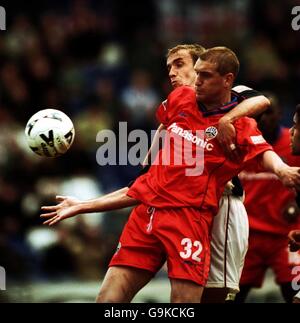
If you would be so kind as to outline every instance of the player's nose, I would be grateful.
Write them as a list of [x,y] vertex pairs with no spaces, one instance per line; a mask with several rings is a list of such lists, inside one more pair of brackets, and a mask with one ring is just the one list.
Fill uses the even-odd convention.
[[199,76],[197,76],[196,79],[195,85],[196,87],[200,87],[202,84],[203,83]]
[[169,71],[169,77],[171,78],[175,76],[176,76],[176,69],[173,67],[171,67]]

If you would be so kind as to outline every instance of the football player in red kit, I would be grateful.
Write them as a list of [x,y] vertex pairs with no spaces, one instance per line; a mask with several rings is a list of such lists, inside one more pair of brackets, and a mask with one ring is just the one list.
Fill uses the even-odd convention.
[[[291,283],[294,277],[292,273],[292,268],[296,265],[300,265],[300,255],[291,255],[287,247],[287,235],[290,230],[300,228],[300,211],[295,201],[295,195],[294,191],[287,189],[278,179],[274,174],[265,172],[256,174],[244,172],[240,176],[246,193],[245,206],[248,214],[250,230],[249,235],[249,245],[240,282],[240,293],[237,295],[236,302],[243,302],[252,287],[261,287],[265,273],[268,268],[272,268],[276,277],[276,281],[280,286],[282,294],[286,302],[291,302],[295,292],[292,288]],[[278,101],[274,96],[270,96],[271,106],[261,117],[258,123],[258,126],[266,140],[272,145],[275,152],[288,164],[292,166],[296,166],[300,165],[300,158],[291,154],[289,129],[280,126],[281,111]]]
[[[139,177],[130,188],[124,202],[131,197],[133,201],[143,202],[134,209],[121,235],[119,247],[112,259],[97,300],[101,302],[129,302],[142,287],[148,283],[167,259],[168,265],[168,273],[171,284],[171,302],[199,302],[208,276],[210,252],[210,231],[212,220],[218,209],[218,203],[226,182],[246,166],[260,165],[277,174],[288,186],[299,185],[299,169],[289,167],[274,153],[259,132],[253,119],[242,118],[235,123],[237,138],[236,146],[240,153],[240,159],[235,161],[227,160],[221,146],[216,139],[218,120],[238,103],[238,98],[231,94],[231,87],[237,73],[239,64],[235,54],[227,48],[212,48],[202,54],[194,67],[197,73],[196,92],[191,87],[179,87],[169,95],[166,105],[159,108],[157,115],[159,119],[167,128],[166,143],[147,173]],[[74,214],[97,209],[96,204],[102,202],[94,200],[78,205],[74,205]],[[65,218],[58,208],[46,208],[50,213],[44,217],[51,217],[49,224]],[[185,160],[182,147],[188,147],[189,158]],[[172,156],[169,163],[162,162]],[[103,204],[98,211],[103,210]],[[199,165],[198,159],[203,160]],[[183,162],[177,163],[180,158]]]
[[[211,260],[209,276],[202,298],[202,302],[207,303],[212,302],[217,303],[224,302],[230,292],[230,300],[239,290],[239,282],[241,273],[248,244],[248,234],[249,230],[248,219],[245,208],[243,204],[243,190],[237,177],[235,177],[232,181],[227,184],[224,192],[219,202],[219,209],[217,214],[214,219],[211,235]],[[237,151],[229,149],[235,141],[230,135],[234,134],[233,122],[238,119],[244,116],[251,116],[256,115],[264,111],[269,105],[269,100],[259,93],[245,86],[236,86],[232,90],[240,103],[233,109],[220,118],[218,122],[218,133],[217,138],[223,149],[231,155]],[[196,79],[196,74],[194,70],[195,58],[195,53],[198,57],[204,49],[199,47],[199,45],[191,44],[193,45],[179,45],[168,50],[167,59],[167,66],[171,83],[175,88],[184,85],[194,86]],[[160,132],[165,126],[161,124],[154,138],[150,151],[150,157],[156,156]],[[163,119],[165,110],[163,107],[160,111]],[[149,159],[149,154],[146,159],[146,164]]]

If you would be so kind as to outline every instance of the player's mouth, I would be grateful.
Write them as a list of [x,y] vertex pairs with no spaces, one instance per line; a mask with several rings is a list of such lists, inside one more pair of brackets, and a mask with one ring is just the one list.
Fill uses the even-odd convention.
[[171,83],[173,87],[175,87],[179,86],[178,81],[174,80],[172,80]]

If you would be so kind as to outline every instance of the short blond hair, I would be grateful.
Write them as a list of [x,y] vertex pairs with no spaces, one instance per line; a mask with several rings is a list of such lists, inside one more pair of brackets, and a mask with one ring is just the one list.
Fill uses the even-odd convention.
[[202,54],[205,50],[206,49],[202,46],[198,44],[181,44],[169,49],[168,50],[166,57],[168,58],[171,55],[176,53],[181,50],[187,50],[191,56],[193,60],[193,61],[195,64],[201,53]]

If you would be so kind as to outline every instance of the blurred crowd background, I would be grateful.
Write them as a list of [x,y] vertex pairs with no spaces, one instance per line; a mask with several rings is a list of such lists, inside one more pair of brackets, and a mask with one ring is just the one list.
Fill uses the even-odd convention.
[[[11,0],[0,4],[6,9],[7,30],[0,33],[0,265],[6,268],[8,281],[34,281],[73,278],[87,280],[101,279],[106,269],[107,264],[117,245],[119,234],[129,214],[129,210],[83,216],[69,220],[51,229],[43,226],[39,217],[41,205],[53,204],[55,194],[75,196],[84,199],[93,198],[126,185],[138,172],[138,167],[128,166],[99,166],[96,161],[96,152],[99,145],[96,141],[96,134],[103,129],[111,129],[118,132],[118,121],[128,121],[128,131],[135,128],[150,130],[157,127],[154,117],[156,107],[168,94],[170,90],[165,63],[166,50],[180,43],[199,43],[206,47],[225,45],[237,53],[241,62],[241,71],[236,84],[245,84],[261,91],[272,91],[277,95],[283,108],[283,125],[290,126],[295,104],[300,102],[300,59],[300,31],[293,31],[291,25],[292,18],[291,11],[297,1],[245,0],[145,0],[141,1],[107,0],[45,0],[29,5],[25,2]],[[24,138],[24,127],[32,114],[44,108],[56,108],[68,114],[74,122],[76,131],[75,142],[67,154],[56,159],[41,158],[29,151]]]

